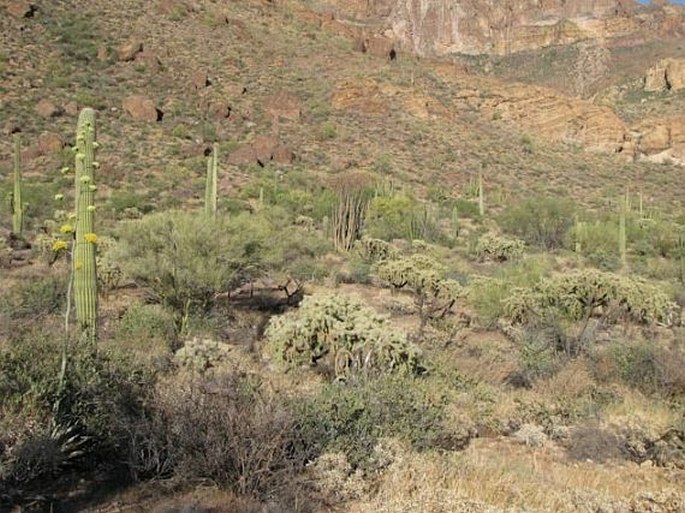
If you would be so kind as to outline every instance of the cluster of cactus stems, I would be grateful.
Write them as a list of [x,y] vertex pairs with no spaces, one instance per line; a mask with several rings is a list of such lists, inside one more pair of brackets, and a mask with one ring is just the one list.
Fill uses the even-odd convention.
[[73,254],[73,283],[76,311],[80,334],[95,345],[97,333],[97,291],[96,248],[97,238],[94,227],[95,219],[94,195],[96,188],[94,181],[94,170],[99,166],[94,156],[97,146],[95,113],[94,109],[86,108],[81,111],[78,120],[75,153],[75,177],[76,217],[75,238]]
[[212,217],[216,217],[217,209],[217,188],[218,166],[218,156],[217,145],[213,144],[212,153],[208,158],[207,163],[206,185],[205,192],[205,215]]
[[13,192],[11,196],[11,206],[13,218],[13,233],[18,236],[22,235],[24,222],[24,211],[25,207],[22,198],[22,185],[21,162],[21,142],[19,134],[14,134],[14,177]]

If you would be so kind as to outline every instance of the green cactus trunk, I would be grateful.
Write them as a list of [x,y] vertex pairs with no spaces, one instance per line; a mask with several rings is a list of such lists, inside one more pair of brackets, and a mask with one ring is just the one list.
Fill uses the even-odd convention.
[[73,281],[76,311],[80,334],[94,345],[97,339],[97,307],[96,238],[94,226],[95,216],[94,195],[96,188],[94,184],[94,169],[98,166],[95,160],[96,133],[95,110],[86,107],[80,112],[77,128],[75,164],[76,219],[75,238],[73,257]]
[[22,236],[24,221],[24,207],[22,197],[22,185],[21,162],[21,142],[19,134],[15,134],[14,139],[14,181],[13,192],[11,198],[11,205],[13,216],[13,233],[18,236]]
[[218,157],[217,144],[213,145],[212,153],[207,162],[207,169],[205,195],[205,213],[207,216],[216,217],[217,209],[217,193]]
[[456,240],[459,236],[460,227],[459,224],[458,210],[456,206],[454,206],[452,210],[451,217],[451,225],[453,237]]

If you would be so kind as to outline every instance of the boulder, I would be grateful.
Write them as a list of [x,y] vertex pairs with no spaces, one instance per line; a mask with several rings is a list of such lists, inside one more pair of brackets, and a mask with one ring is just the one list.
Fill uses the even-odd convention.
[[677,91],[685,88],[685,59],[663,59],[650,68],[647,72],[645,76],[644,90],[648,92],[657,92],[666,90]]
[[50,118],[55,117],[61,114],[63,110],[57,106],[51,101],[46,99],[43,99],[38,102],[34,108],[35,112],[40,116],[44,118]]
[[294,158],[293,152],[280,142],[276,137],[264,135],[259,135],[251,142],[242,145],[229,156],[228,163],[234,165],[260,164],[262,166],[271,161],[283,164],[289,164],[293,162]]
[[11,0],[7,3],[6,8],[7,12],[12,16],[18,18],[30,18],[34,16],[38,9],[37,6],[25,0]]
[[118,60],[123,62],[130,61],[134,60],[137,54],[143,51],[143,43],[138,40],[131,40],[117,47],[116,51]]
[[59,134],[51,132],[42,132],[38,138],[38,149],[41,155],[48,155],[56,153],[62,150],[65,146],[65,141]]
[[123,110],[135,120],[152,122],[161,121],[163,115],[162,111],[157,108],[154,102],[150,98],[140,95],[132,95],[123,100],[122,105]]

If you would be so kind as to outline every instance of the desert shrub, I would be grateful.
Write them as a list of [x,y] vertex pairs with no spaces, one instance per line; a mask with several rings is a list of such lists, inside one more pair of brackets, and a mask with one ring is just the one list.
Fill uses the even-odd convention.
[[444,403],[433,401],[421,379],[405,375],[396,375],[370,379],[364,379],[345,384],[337,383],[327,385],[321,392],[304,400],[299,400],[295,407],[298,412],[299,424],[305,439],[317,442],[318,452],[339,451],[344,453],[353,468],[359,468],[366,472],[372,472],[383,466],[381,455],[374,449],[381,437],[397,437],[410,443],[418,450],[435,448],[454,449],[461,447],[464,441],[454,439],[445,423]]
[[170,351],[176,348],[177,339],[173,315],[160,305],[133,303],[116,323],[113,330],[113,338],[119,345],[132,346],[144,353],[152,348],[165,348]]
[[491,233],[485,233],[479,240],[476,247],[476,252],[480,260],[488,260],[498,262],[503,262],[519,258],[523,253],[525,245],[521,240],[498,236]]
[[14,437],[0,466],[4,470],[0,478],[16,484],[39,479],[44,483],[67,466],[79,465],[89,467],[113,457],[124,448],[130,421],[138,416],[153,375],[130,358],[102,351],[96,356],[86,348],[70,347],[65,379],[61,382],[61,342],[55,341],[54,333],[46,332],[27,337],[0,353],[0,427],[3,427],[3,415],[24,419],[24,429]]
[[573,225],[575,207],[573,202],[569,199],[545,197],[541,198],[532,198],[510,206],[501,214],[498,220],[500,225],[504,231],[522,239],[529,244],[541,247],[548,250],[557,249],[563,247],[567,233]]
[[395,239],[405,239],[410,241],[416,239],[422,239],[430,241],[439,240],[441,236],[440,230],[434,217],[425,205],[421,205],[415,198],[402,194],[388,196],[379,196],[370,201],[364,227],[364,233],[367,237],[389,241]]
[[369,374],[392,372],[413,372],[417,370],[419,357],[418,350],[403,334],[391,328],[388,319],[378,314],[358,299],[338,295],[315,295],[304,298],[298,309],[281,316],[272,318],[266,331],[267,349],[281,365],[292,368],[301,365],[319,365],[338,378],[360,373]]
[[416,310],[421,320],[421,329],[429,320],[442,317],[452,308],[462,293],[462,286],[454,280],[444,278],[445,268],[432,258],[420,253],[407,257],[379,262],[375,269],[379,278],[389,283],[396,289],[409,289],[413,296]]
[[552,260],[543,256],[529,255],[519,260],[505,263],[497,268],[492,276],[482,276],[476,275],[471,278],[466,291],[468,302],[477,312],[482,323],[487,326],[494,326],[500,318],[505,316],[505,301],[516,287],[531,287],[550,271]]
[[295,418],[280,397],[268,394],[254,376],[238,374],[224,374],[211,379],[204,377],[163,387],[155,393],[147,414],[131,432],[127,458],[131,472],[136,479],[175,477],[179,481],[194,481],[206,479],[242,494],[265,499],[286,493],[293,484],[292,478],[314,454],[309,452],[311,445],[301,437]]
[[567,352],[567,339],[564,329],[551,319],[547,319],[534,325],[525,326],[523,338],[520,344],[519,369],[510,379],[512,383],[528,387],[537,380],[551,377],[558,371],[563,363],[562,353]]
[[210,218],[194,213],[169,212],[161,214],[153,214],[137,221],[130,221],[123,224],[117,261],[121,262],[127,274],[154,293],[157,299],[181,316],[186,316],[189,312],[206,313],[212,307],[216,293],[227,291],[258,276],[261,272],[262,250],[268,245],[271,232],[270,224],[265,218],[243,214],[237,216]]
[[605,348],[599,348],[593,352],[591,357],[593,371],[597,379],[604,382],[611,381],[619,381],[636,388],[648,394],[658,394],[663,396],[680,397],[685,397],[685,355],[677,348],[665,348],[651,342],[613,343]]
[[636,277],[625,276],[594,270],[578,270],[545,278],[532,287],[516,289],[506,301],[505,308],[507,317],[514,322],[520,322],[540,317],[546,310],[555,309],[565,318],[573,321],[586,320],[600,311],[607,320],[611,316],[644,324],[655,323],[672,324],[675,319],[676,306],[667,295],[656,286]]
[[30,320],[61,312],[65,306],[67,286],[67,278],[62,275],[47,275],[49,276],[30,279],[13,287],[2,295],[0,301],[0,314],[5,315],[9,318]]
[[567,453],[571,459],[579,461],[591,460],[597,463],[603,463],[609,460],[621,459],[624,455],[622,448],[622,440],[618,435],[610,431],[594,425],[587,425],[578,427],[572,430],[566,443],[566,447]]

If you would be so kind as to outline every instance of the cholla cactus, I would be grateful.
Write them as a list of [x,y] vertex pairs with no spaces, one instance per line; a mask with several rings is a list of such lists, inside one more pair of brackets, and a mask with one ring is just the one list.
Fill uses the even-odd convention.
[[423,254],[415,254],[408,257],[380,262],[375,269],[379,278],[389,283],[396,289],[408,288],[413,295],[415,306],[421,320],[421,328],[422,330],[431,318],[442,317],[450,311],[462,293],[462,287],[454,280],[443,278],[444,267],[431,258]]
[[482,260],[489,260],[498,262],[502,262],[519,258],[523,253],[525,247],[525,243],[518,239],[512,239],[495,235],[491,233],[486,233],[480,238],[476,247],[477,256]]
[[384,240],[364,237],[357,243],[357,245],[359,252],[364,259],[371,261],[375,261],[390,260],[398,257],[398,253],[397,249]]
[[359,300],[346,296],[318,294],[306,297],[298,309],[281,316],[272,318],[266,332],[267,348],[279,363],[288,367],[295,367],[300,365],[325,366],[338,378],[346,377],[354,373],[377,373],[403,371],[414,372],[418,367],[419,351],[403,334],[391,328],[388,319],[380,315]]
[[200,371],[204,371],[218,364],[227,360],[230,353],[230,346],[214,340],[194,338],[185,342],[183,347],[175,353],[174,358],[177,363],[182,366]]
[[577,321],[589,318],[600,310],[606,314],[613,310],[619,318],[643,324],[658,324],[671,325],[676,321],[677,305],[657,286],[649,283],[644,279],[595,270],[578,270],[552,276],[544,279],[532,287],[515,289],[504,305],[507,316],[512,322],[525,322],[540,316],[550,309],[554,309],[570,320]]
[[97,333],[97,291],[96,250],[97,238],[94,227],[94,195],[96,188],[94,181],[94,169],[99,166],[95,160],[96,136],[95,111],[86,107],[80,112],[77,128],[75,163],[76,219],[73,259],[74,293],[77,317],[80,330],[87,339],[95,345]]

